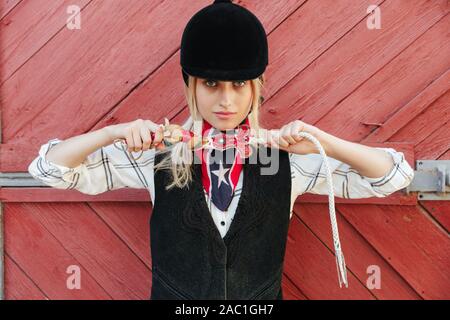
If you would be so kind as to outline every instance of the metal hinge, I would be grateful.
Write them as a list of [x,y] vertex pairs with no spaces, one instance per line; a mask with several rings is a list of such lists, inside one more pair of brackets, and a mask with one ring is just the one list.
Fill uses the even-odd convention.
[[450,160],[416,160],[416,168],[413,181],[406,188],[406,193],[413,192],[418,192],[418,200],[450,200]]

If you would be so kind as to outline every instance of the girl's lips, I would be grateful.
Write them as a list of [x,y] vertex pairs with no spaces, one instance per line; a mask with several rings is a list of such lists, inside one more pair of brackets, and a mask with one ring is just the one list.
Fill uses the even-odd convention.
[[218,112],[214,112],[218,118],[223,119],[229,118],[230,117],[234,115],[236,113],[230,113]]

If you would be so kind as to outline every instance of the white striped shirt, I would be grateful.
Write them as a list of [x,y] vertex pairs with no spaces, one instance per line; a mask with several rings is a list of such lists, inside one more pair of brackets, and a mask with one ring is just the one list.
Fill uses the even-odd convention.
[[[120,150],[112,144],[100,148],[89,155],[81,164],[74,168],[70,168],[53,163],[46,159],[46,154],[53,146],[62,141],[55,137],[40,147],[39,154],[29,165],[28,171],[34,178],[39,180],[46,185],[59,189],[75,189],[84,194],[95,195],[108,191],[127,187],[148,190],[154,206],[154,190],[153,171],[155,149],[146,150],[137,161],[133,160],[126,151]],[[409,185],[414,177],[414,171],[405,159],[404,154],[391,148],[375,148],[383,150],[390,154],[395,164],[390,172],[381,177],[371,178],[361,175],[347,164],[327,156],[332,176],[334,193],[336,197],[352,199],[375,197],[385,197]],[[291,218],[295,200],[300,195],[306,193],[328,195],[325,169],[322,163],[322,158],[320,154],[313,154],[301,155],[289,153],[292,183],[291,194]],[[242,189],[243,172],[242,171],[232,201],[226,213],[216,208],[204,190],[205,198],[215,223],[222,237],[226,234],[233,219]],[[135,157],[141,153],[134,153]]]

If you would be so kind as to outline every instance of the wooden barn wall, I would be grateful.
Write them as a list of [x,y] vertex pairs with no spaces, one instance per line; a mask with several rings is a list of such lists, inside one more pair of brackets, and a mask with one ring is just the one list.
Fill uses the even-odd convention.
[[[392,147],[404,152],[412,167],[417,159],[450,160],[449,118],[450,112],[450,9],[448,0],[242,0],[235,2],[248,8],[259,17],[267,30],[270,52],[261,118],[264,127],[277,128],[290,121],[300,119],[341,138],[369,145]],[[166,117],[180,124],[188,115],[179,63],[179,46],[183,28],[192,15],[213,0],[39,0],[1,0],[0,5],[0,85],[1,121],[0,172],[25,172],[42,144],[53,138],[64,139],[109,125],[144,118],[160,123]],[[72,191],[30,187],[26,188],[0,188],[0,199],[3,205],[5,299],[149,299],[151,286],[151,261],[148,226],[152,205],[146,190],[118,190],[94,197]],[[450,299],[450,206],[448,201],[419,201],[416,194],[405,194],[399,191],[384,199],[336,200],[337,219],[348,270],[349,288],[341,289],[338,285],[329,220],[327,197],[305,194],[298,198],[290,225],[283,281],[285,299]],[[367,287],[368,267],[374,265],[381,269],[381,289]],[[69,4],[80,8],[81,28],[72,30],[67,27]],[[381,29],[368,29],[369,5],[380,6]],[[71,266],[79,267],[82,277],[80,290],[66,288]]]

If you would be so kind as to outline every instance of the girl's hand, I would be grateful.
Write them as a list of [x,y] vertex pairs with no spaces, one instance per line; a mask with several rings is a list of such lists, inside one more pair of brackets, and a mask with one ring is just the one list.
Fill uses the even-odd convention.
[[269,130],[269,134],[267,140],[269,146],[273,146],[280,149],[291,153],[300,154],[319,153],[317,147],[309,140],[298,135],[300,131],[306,132],[312,135],[322,143],[321,139],[323,131],[314,126],[305,123],[299,120],[296,120],[285,125],[279,130]]
[[[142,150],[146,151],[151,148],[156,147],[156,149],[161,150],[165,148],[163,141],[163,125],[158,125],[150,120],[137,119],[131,122],[113,125],[107,127],[107,131],[112,139],[126,139],[127,150],[137,152]],[[151,133],[155,133],[153,140]]]

